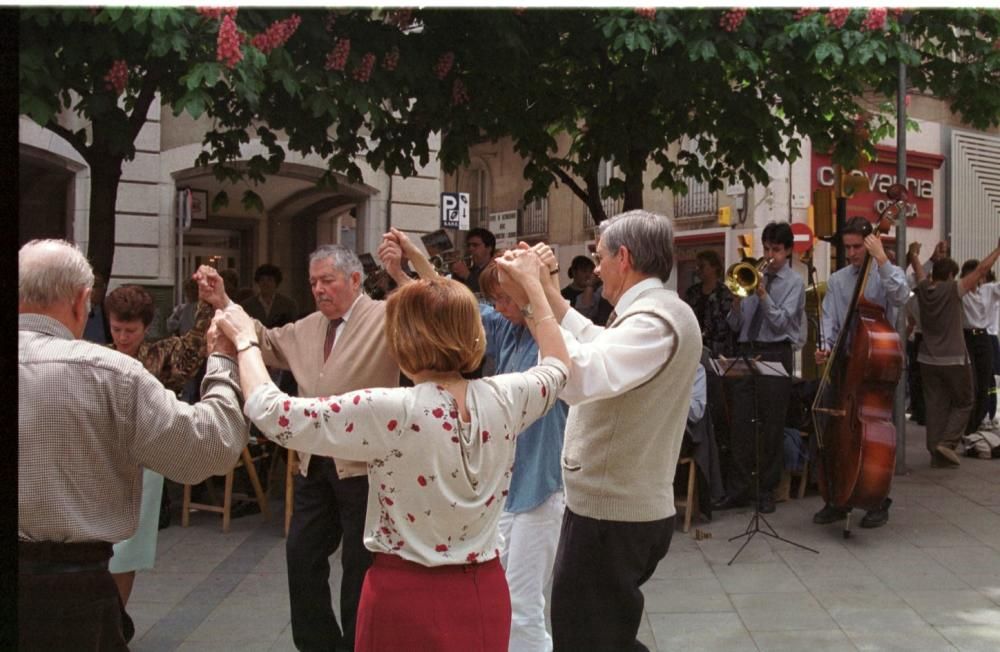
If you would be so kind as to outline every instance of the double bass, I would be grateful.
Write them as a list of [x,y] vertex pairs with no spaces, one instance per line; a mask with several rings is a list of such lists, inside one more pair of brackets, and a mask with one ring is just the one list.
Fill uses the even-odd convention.
[[[878,509],[888,495],[895,466],[896,440],[893,412],[895,390],[903,369],[903,349],[894,325],[888,321],[883,307],[868,300],[864,293],[874,263],[870,254],[866,254],[855,288],[848,313],[826,365],[812,408],[812,413],[820,459],[818,482],[823,499],[833,507],[844,510],[859,508],[870,510]],[[896,217],[905,211],[907,193],[904,187],[898,184],[889,188],[888,195],[892,201],[872,227],[882,233],[888,232]],[[849,534],[849,521],[844,536]]]

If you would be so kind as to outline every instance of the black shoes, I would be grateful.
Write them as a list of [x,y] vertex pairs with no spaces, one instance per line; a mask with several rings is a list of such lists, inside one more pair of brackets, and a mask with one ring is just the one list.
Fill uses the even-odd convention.
[[830,524],[846,518],[848,512],[834,507],[827,503],[820,511],[814,514],[813,521],[816,524]]
[[772,492],[764,492],[760,495],[758,504],[760,513],[767,514],[775,513],[776,509],[775,503]]
[[717,501],[713,502],[712,507],[713,510],[725,510],[737,508],[741,508],[749,506],[749,501],[745,499],[736,499],[727,495]]
[[859,525],[863,528],[876,528],[885,525],[889,519],[889,508],[892,503],[891,498],[886,498],[883,502],[879,509],[868,511]]

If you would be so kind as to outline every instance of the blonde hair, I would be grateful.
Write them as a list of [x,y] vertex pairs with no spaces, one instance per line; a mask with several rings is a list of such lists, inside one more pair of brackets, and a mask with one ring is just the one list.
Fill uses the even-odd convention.
[[388,297],[386,309],[386,336],[391,350],[402,371],[408,375],[426,371],[449,372],[470,372],[478,368],[485,352],[485,335],[476,298],[466,286],[450,279],[436,278],[418,280],[404,285]]
[[481,272],[479,278],[480,289],[484,296],[494,300],[503,292],[499,280],[499,269],[495,259],[490,261],[486,267]]

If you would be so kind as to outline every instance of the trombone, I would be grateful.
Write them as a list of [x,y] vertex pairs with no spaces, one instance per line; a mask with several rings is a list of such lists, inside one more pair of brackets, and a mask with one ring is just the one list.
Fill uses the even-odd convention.
[[764,272],[773,260],[769,258],[762,258],[758,260],[748,258],[743,261],[735,263],[728,268],[725,277],[724,284],[736,297],[745,298],[755,291]]

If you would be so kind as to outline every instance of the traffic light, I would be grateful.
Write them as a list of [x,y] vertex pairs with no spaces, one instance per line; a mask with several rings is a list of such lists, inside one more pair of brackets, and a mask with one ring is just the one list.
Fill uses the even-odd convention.
[[753,234],[742,234],[738,236],[739,246],[739,251],[741,258],[751,258],[753,254]]
[[837,174],[836,189],[836,197],[841,198],[850,198],[855,194],[868,188],[868,181],[864,174],[855,174],[850,170],[846,170],[841,166],[837,165],[835,169]]
[[821,238],[826,238],[832,235],[835,230],[836,200],[833,189],[828,187],[814,189],[813,196],[813,229],[816,237]]

